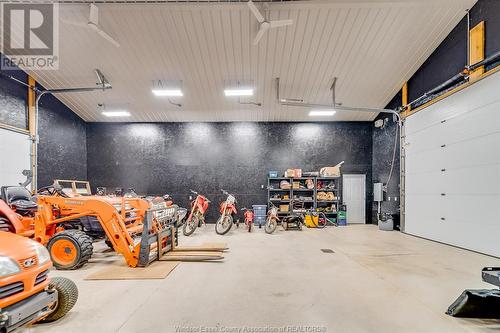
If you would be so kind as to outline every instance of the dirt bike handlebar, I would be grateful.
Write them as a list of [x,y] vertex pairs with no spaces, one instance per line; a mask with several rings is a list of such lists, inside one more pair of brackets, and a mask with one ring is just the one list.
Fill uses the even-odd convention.
[[234,197],[235,201],[235,203],[238,203],[238,201],[235,196],[236,195],[233,195],[227,191],[223,189],[221,189],[221,191],[223,194],[228,196],[231,195]]
[[201,196],[205,198],[205,200],[209,203],[213,202],[211,201],[207,198],[208,197],[202,195],[195,191],[191,189],[190,188],[190,192],[193,192],[191,193],[198,195],[196,196]]

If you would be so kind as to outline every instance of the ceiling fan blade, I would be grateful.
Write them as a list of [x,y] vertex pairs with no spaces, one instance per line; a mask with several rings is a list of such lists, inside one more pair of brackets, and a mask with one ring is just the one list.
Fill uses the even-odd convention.
[[75,26],[83,28],[87,28],[88,27],[87,23],[80,22],[76,21],[71,21],[63,19],[60,19],[61,22],[66,24]]
[[89,18],[89,23],[91,23],[97,26],[98,24],[98,19],[99,15],[98,8],[96,5],[91,3],[89,9],[90,7]]
[[285,20],[281,20],[271,21],[270,24],[270,28],[274,28],[291,25],[293,24],[293,20],[289,19]]
[[120,45],[118,41],[117,41],[112,37],[104,31],[97,26],[91,23],[89,23],[88,26],[98,34],[116,47],[120,47]]
[[102,30],[99,30],[98,33],[99,35],[108,41],[116,47],[120,47],[120,45],[118,41],[117,41],[112,37]]
[[253,42],[253,45],[257,45],[258,44],[260,40],[268,29],[269,29],[270,25],[268,24],[261,24],[261,25],[257,34]]
[[258,21],[259,23],[263,23],[265,20],[264,16],[263,16],[255,5],[251,0],[249,0],[247,3],[247,4],[249,8],[252,12]]

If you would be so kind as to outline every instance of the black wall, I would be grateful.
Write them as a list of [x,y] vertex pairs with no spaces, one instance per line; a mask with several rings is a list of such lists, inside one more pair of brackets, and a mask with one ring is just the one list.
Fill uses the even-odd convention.
[[45,95],[41,100],[39,106],[39,134],[38,157],[38,187],[41,187],[52,184],[54,179],[87,179],[87,154],[86,131],[86,123],[68,108],[53,96]]
[[[400,166],[399,139],[397,124],[394,120],[392,115],[380,113],[375,120],[384,119],[385,125],[381,128],[373,128],[373,160],[372,158],[373,180],[374,183],[379,182],[386,184],[388,179],[393,159],[395,138],[397,137],[396,150],[394,159],[394,163],[392,175],[387,187],[387,191],[385,194],[385,201],[381,203],[381,212],[399,215],[400,193],[399,195],[400,174],[399,170]],[[399,92],[388,105],[387,108],[394,109],[401,105],[401,92]],[[372,212],[372,223],[377,223],[377,204],[373,201]]]
[[[433,88],[444,82],[464,69],[467,61],[467,24],[465,16],[461,21],[416,72],[408,82],[408,97],[410,101],[414,100]],[[500,0],[479,0],[474,7],[470,9],[471,29],[481,21],[485,21],[485,57],[491,56],[500,50]]]
[[[336,123],[164,123],[160,124],[142,123],[125,124],[91,123],[87,125],[88,176],[93,186],[105,186],[112,190],[116,187],[134,187],[138,193],[161,194],[167,192],[181,205],[188,206],[189,188],[194,189],[204,194],[217,205],[224,198],[218,189],[223,188],[235,194],[241,207],[267,203],[267,174],[269,170],[283,171],[291,167],[310,171],[333,165],[344,160],[343,173],[366,173],[368,202],[366,217],[370,221],[372,190],[372,123],[341,122]],[[214,203],[207,217],[207,222],[214,222],[218,214]]]
[[[38,186],[42,187],[52,183],[53,179],[87,179],[87,164],[86,125],[84,121],[53,96],[46,95],[40,100],[39,117],[38,173]],[[20,128],[27,129],[27,87],[10,79],[0,76],[0,122]],[[27,75],[20,70],[2,72],[2,73],[16,78],[27,83]],[[11,184],[0,184],[1,185],[13,185]]]
[[[1,76],[0,77],[0,122],[18,128],[27,129],[27,109],[26,105],[27,95],[27,89],[23,85],[16,83],[11,79]],[[27,82],[27,76],[23,71],[19,70],[17,71],[0,71],[0,73],[4,73],[15,78],[23,82]],[[3,61],[3,55],[0,53],[0,61]]]

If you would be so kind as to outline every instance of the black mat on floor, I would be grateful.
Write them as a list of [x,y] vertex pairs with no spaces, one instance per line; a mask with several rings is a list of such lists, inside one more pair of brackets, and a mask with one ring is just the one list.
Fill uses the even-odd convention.
[[465,318],[497,319],[500,319],[500,290],[496,289],[488,290],[490,289],[482,289],[478,290],[466,290],[451,304],[446,313],[451,316]]

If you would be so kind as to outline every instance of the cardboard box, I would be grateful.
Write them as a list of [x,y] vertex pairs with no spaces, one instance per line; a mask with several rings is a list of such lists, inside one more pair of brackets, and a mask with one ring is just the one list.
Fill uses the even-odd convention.
[[325,167],[320,169],[320,176],[323,177],[340,177],[341,173],[340,169],[341,167],[344,163],[344,161],[343,161],[338,164],[334,166],[330,167]]
[[294,181],[293,184],[293,189],[300,189],[300,182],[298,181]]
[[289,210],[289,205],[280,205],[279,207],[279,211],[282,212],[288,212]]

